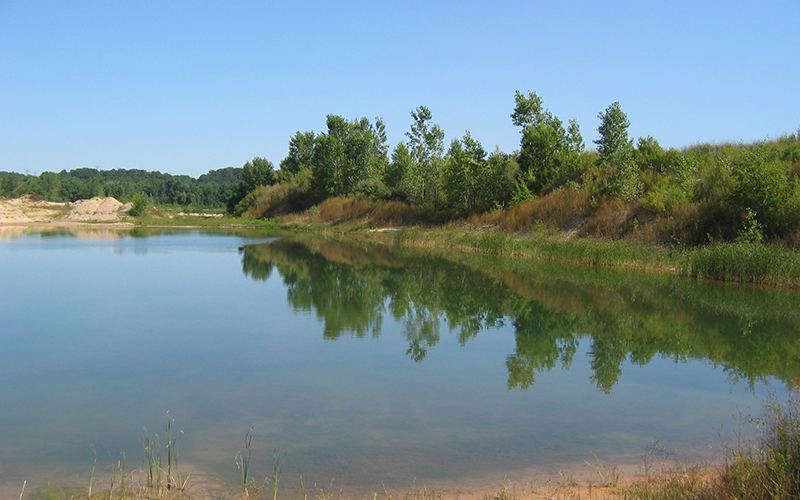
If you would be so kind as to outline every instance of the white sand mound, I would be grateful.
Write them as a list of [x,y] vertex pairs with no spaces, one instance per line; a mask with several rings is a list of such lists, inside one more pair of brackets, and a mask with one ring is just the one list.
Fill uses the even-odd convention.
[[102,198],[95,198],[88,200],[80,200],[70,203],[71,209],[59,220],[68,221],[115,221],[119,219],[120,215],[124,215],[121,209],[125,206],[113,197]]

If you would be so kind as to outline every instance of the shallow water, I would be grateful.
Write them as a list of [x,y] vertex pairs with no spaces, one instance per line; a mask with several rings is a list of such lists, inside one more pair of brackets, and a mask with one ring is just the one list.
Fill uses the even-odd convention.
[[0,483],[10,491],[28,480],[30,489],[48,482],[87,481],[93,452],[100,470],[124,457],[127,471],[142,467],[142,435],[163,435],[168,418],[175,418],[181,466],[234,485],[239,474],[233,458],[243,447],[245,432],[254,424],[252,476],[271,476],[274,449],[286,452],[281,486],[297,489],[301,474],[308,489],[334,482],[354,492],[404,487],[413,482],[434,486],[535,475],[551,476],[563,471],[591,473],[585,461],[635,465],[657,439],[683,460],[707,460],[720,450],[720,434],[731,439],[742,415],[757,415],[767,394],[784,397],[800,366],[800,297],[797,293],[658,277],[364,245],[338,240],[192,231],[89,233],[29,232],[0,238]]

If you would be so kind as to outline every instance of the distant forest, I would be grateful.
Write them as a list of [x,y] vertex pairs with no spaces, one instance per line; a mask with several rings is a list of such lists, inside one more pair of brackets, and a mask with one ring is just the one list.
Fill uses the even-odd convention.
[[48,200],[66,202],[95,197],[113,197],[123,202],[132,201],[138,194],[148,196],[154,204],[220,208],[224,207],[236,191],[242,180],[242,167],[228,167],[210,171],[196,179],[185,175],[173,175],[136,169],[101,170],[89,168],[82,168],[58,173],[44,172],[37,176],[8,172],[0,172],[0,196],[19,196],[27,194],[36,194]]

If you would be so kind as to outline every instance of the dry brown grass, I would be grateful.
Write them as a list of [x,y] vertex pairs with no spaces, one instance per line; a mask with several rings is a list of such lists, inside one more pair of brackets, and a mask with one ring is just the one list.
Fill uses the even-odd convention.
[[409,224],[421,218],[420,209],[406,203],[397,201],[377,201],[366,196],[356,195],[357,196],[329,198],[318,205],[314,211],[312,219],[316,222],[320,222],[328,224],[353,223],[364,226],[375,227],[391,227]]
[[542,197],[513,206],[505,210],[470,217],[469,222],[475,226],[490,225],[496,225],[505,231],[514,232],[528,230],[540,224],[550,229],[562,229],[568,226],[577,218],[583,217],[590,209],[591,192],[584,190],[565,189],[552,192]]
[[602,202],[591,215],[588,220],[585,227],[585,232],[590,235],[606,237],[617,239],[624,235],[630,228],[633,211],[631,206],[626,201],[619,199],[610,199]]
[[407,224],[412,221],[417,217],[417,210],[412,206],[404,202],[392,201],[377,204],[371,218],[375,224],[387,226],[395,226]]
[[307,183],[294,184],[290,183],[259,187],[255,193],[255,198],[252,202],[249,209],[243,214],[243,218],[254,219],[269,218],[277,215],[286,214],[297,212],[309,196],[308,185]]

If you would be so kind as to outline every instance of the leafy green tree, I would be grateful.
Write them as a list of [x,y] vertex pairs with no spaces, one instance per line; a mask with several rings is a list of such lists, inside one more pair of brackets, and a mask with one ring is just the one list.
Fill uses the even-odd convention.
[[143,193],[136,193],[133,198],[133,203],[129,212],[130,216],[139,217],[146,215],[149,211],[152,205],[152,203],[149,197]]
[[468,131],[461,141],[456,139],[452,141],[443,170],[443,190],[447,205],[463,212],[470,212],[474,210],[479,202],[478,198],[479,188],[486,175],[487,164],[485,151],[479,142],[472,138]]
[[630,124],[626,114],[622,110],[619,102],[614,102],[603,112],[599,113],[598,117],[601,121],[598,130],[600,137],[596,140],[598,157],[597,164],[602,168],[612,170],[612,175],[606,179],[603,189],[604,194],[609,197],[619,197],[627,199],[637,198],[642,192],[642,185],[634,158],[633,140],[628,137],[628,128]]
[[256,156],[253,160],[245,163],[242,170],[242,184],[247,188],[248,192],[259,186],[265,186],[274,184],[275,178],[274,168],[272,162]]
[[515,97],[516,106],[511,116],[513,124],[522,127],[521,147],[519,157],[519,177],[518,198],[524,198],[553,189],[578,173],[581,166],[580,155],[584,149],[584,143],[577,121],[571,119],[568,129],[564,127],[563,122],[543,107],[541,98],[534,92],[529,92],[527,96],[517,91]]
[[633,140],[628,138],[628,130],[630,123],[626,115],[622,110],[619,102],[614,102],[603,112],[599,113],[598,117],[601,121],[598,130],[600,137],[594,141],[597,145],[598,161],[599,165],[620,165],[629,162],[633,156]]
[[748,217],[754,218],[769,236],[777,236],[795,229],[800,221],[800,182],[797,177],[789,179],[786,171],[779,162],[767,155],[761,146],[753,149],[743,151],[733,162],[732,174],[738,182],[731,195],[731,204],[739,210],[743,224]]
[[515,108],[511,115],[513,125],[523,128],[530,126],[534,126],[546,121],[552,117],[548,111],[544,110],[543,105],[543,100],[534,92],[529,91],[527,97],[518,90],[515,93]]
[[431,125],[432,113],[426,106],[420,106],[411,112],[413,120],[410,131],[405,133],[409,140],[407,146],[412,160],[407,175],[407,181],[409,200],[414,204],[438,207],[440,204],[441,172],[444,159],[444,132],[438,124]]
[[382,120],[378,117],[374,125],[366,118],[349,121],[337,115],[327,115],[327,132],[317,136],[311,160],[314,189],[320,197],[348,195],[359,191],[366,186],[381,183],[385,168],[388,162],[385,130]]
[[505,153],[497,149],[488,157],[483,178],[478,187],[478,207],[481,212],[506,206],[510,203],[513,197],[516,185],[515,179],[519,170],[519,166],[512,154]]
[[400,141],[392,152],[391,159],[384,173],[383,181],[389,191],[389,198],[396,200],[407,200],[407,190],[406,181],[407,175],[411,168],[412,160],[410,152],[404,142]]
[[57,174],[50,172],[42,172],[39,177],[39,183],[40,187],[39,194],[46,199],[52,201],[60,201],[61,197],[60,196],[61,180]]
[[314,133],[309,131],[303,132],[298,132],[289,140],[289,151],[286,158],[281,161],[277,179],[281,182],[290,182],[296,174],[303,170],[311,168],[316,137]]
[[660,145],[658,141],[651,136],[643,138],[640,137],[633,155],[636,165],[639,170],[651,170],[662,173],[666,170],[666,153]]
[[227,212],[232,214],[236,206],[248,194],[260,186],[267,186],[275,183],[275,174],[273,164],[264,158],[256,157],[251,161],[246,162],[242,169],[242,179],[234,194],[227,200]]

